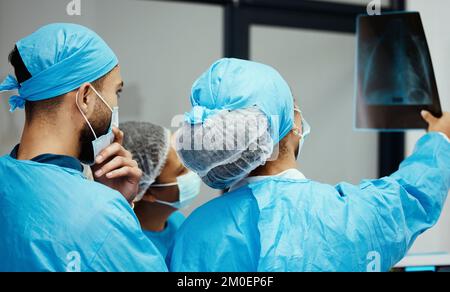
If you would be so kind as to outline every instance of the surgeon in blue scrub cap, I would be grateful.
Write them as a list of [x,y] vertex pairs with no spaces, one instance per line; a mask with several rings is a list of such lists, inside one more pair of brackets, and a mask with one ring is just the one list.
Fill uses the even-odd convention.
[[[178,153],[185,165],[199,174],[208,185],[214,188],[229,190],[224,195],[200,207],[186,221],[177,234],[174,245],[168,256],[169,270],[176,271],[276,272],[283,271],[387,271],[403,258],[417,237],[437,222],[450,188],[450,114],[446,113],[439,120],[426,111],[423,116],[430,126],[429,133],[420,139],[413,154],[402,163],[399,170],[389,177],[362,181],[360,185],[344,183],[334,186],[324,184],[307,179],[296,167],[296,159],[310,130],[299,108],[295,106],[288,85],[274,69],[258,63],[233,59],[224,59],[218,61],[197,80],[191,94],[192,111],[186,115],[186,121],[177,134]],[[334,165],[335,171],[347,167]]]
[[[123,134],[118,128],[118,95],[123,86],[118,59],[111,49],[96,33],[81,25],[56,23],[45,26],[17,42],[9,58],[16,76],[9,75],[0,85],[0,92],[17,91],[9,100],[11,111],[24,108],[26,119],[20,143],[10,153],[0,159],[0,271],[167,271],[164,259],[153,244],[143,233],[132,209],[132,203],[138,192],[138,186],[142,173],[130,153],[122,147]],[[82,162],[91,166],[96,181],[89,181],[83,174]]]

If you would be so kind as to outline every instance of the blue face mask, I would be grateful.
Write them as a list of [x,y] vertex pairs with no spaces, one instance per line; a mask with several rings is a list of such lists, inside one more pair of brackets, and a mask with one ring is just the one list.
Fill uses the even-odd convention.
[[[95,132],[92,126],[83,112],[79,109],[82,115],[86,121],[92,132],[95,138],[92,142],[93,152],[93,156],[90,161],[84,161],[82,162],[92,166],[95,162],[95,158],[106,148],[113,143],[115,138],[114,134],[112,130],[113,127],[119,127],[119,108],[117,107],[111,108],[102,96],[98,93],[96,89],[91,86],[91,88],[110,110],[111,110],[112,114],[110,125],[108,132],[104,135],[98,137]],[[78,92],[77,95],[77,103],[76,101],[78,107]]]
[[162,184],[155,184],[150,187],[165,187],[178,186],[179,192],[179,201],[175,202],[168,202],[157,200],[156,202],[166,205],[170,206],[176,209],[183,209],[189,206],[195,199],[199,195],[200,191],[201,184],[201,180],[199,176],[191,171],[185,175],[178,177],[176,183]]

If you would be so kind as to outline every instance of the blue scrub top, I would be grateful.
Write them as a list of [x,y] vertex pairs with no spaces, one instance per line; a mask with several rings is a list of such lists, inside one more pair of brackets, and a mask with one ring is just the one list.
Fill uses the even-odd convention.
[[102,271],[168,271],[164,259],[154,245],[142,232],[138,220],[129,204],[120,193],[100,184],[86,179],[82,173],[82,167],[79,161],[71,157],[47,154],[39,156],[29,162],[16,160],[17,146],[11,154],[0,158],[0,235],[0,271],[67,271],[71,272]]
[[[388,271],[404,257],[418,236],[436,224],[450,189],[450,142],[443,134],[429,133],[418,141],[414,154],[402,163],[399,170],[391,176],[375,180],[365,180],[359,185],[344,183],[334,186],[323,184],[306,179],[294,179],[282,177],[272,177],[243,186],[212,201],[197,209],[180,228],[167,258],[170,270],[176,272],[200,272],[221,271],[228,272],[335,271]],[[344,166],[335,166],[337,172]]]
[[176,233],[181,226],[185,220],[185,216],[181,212],[177,211],[170,216],[167,221],[166,228],[160,232],[156,232],[144,230],[144,234],[149,238],[158,249],[164,258],[167,256],[168,251],[172,244],[175,237]]

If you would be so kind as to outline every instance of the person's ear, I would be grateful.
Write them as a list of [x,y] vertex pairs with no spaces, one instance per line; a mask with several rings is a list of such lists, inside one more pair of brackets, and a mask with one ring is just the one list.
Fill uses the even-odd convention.
[[297,138],[301,137],[301,132],[300,128],[296,125],[296,127],[295,125],[291,131],[291,134],[295,137],[293,138]]
[[295,111],[294,114],[294,125],[291,131],[291,132],[296,138],[301,137],[302,133],[302,131],[303,127],[301,114],[299,112]]
[[94,94],[92,94],[91,85],[90,83],[84,83],[84,84],[80,86],[76,93],[76,99],[77,105],[79,109],[84,115],[88,117],[94,112],[95,106],[96,98]]
[[296,120],[294,123],[294,125],[290,133],[290,134],[294,136],[293,137],[298,139],[301,135],[302,127],[301,123],[300,126]]

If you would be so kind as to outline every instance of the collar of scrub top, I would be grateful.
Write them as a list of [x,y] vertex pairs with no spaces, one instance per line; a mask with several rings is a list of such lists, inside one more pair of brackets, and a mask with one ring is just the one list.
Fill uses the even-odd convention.
[[[247,177],[239,181],[230,187],[229,192],[231,192],[249,184],[264,180],[272,176],[256,176],[254,177]],[[280,177],[290,179],[304,180],[306,178],[303,173],[296,169],[290,169],[276,175],[274,177]],[[301,135],[303,140],[310,134],[311,128],[307,121],[304,118],[302,112],[297,105],[294,105],[294,111],[299,112],[301,116],[302,124],[302,132]]]
[[[73,157],[61,155],[49,154],[43,154],[31,159],[31,161],[43,164],[49,164],[59,166],[59,167],[72,169],[81,172],[83,172],[83,167],[80,161]],[[18,152],[20,145],[16,145],[10,154],[10,158],[17,159]]]
[[229,192],[231,192],[249,184],[254,183],[265,180],[265,179],[273,177],[274,177],[297,180],[302,180],[306,179],[306,178],[302,172],[301,172],[297,169],[289,169],[285,171],[278,174],[274,176],[260,176],[248,177],[241,180],[232,186],[230,187]]

